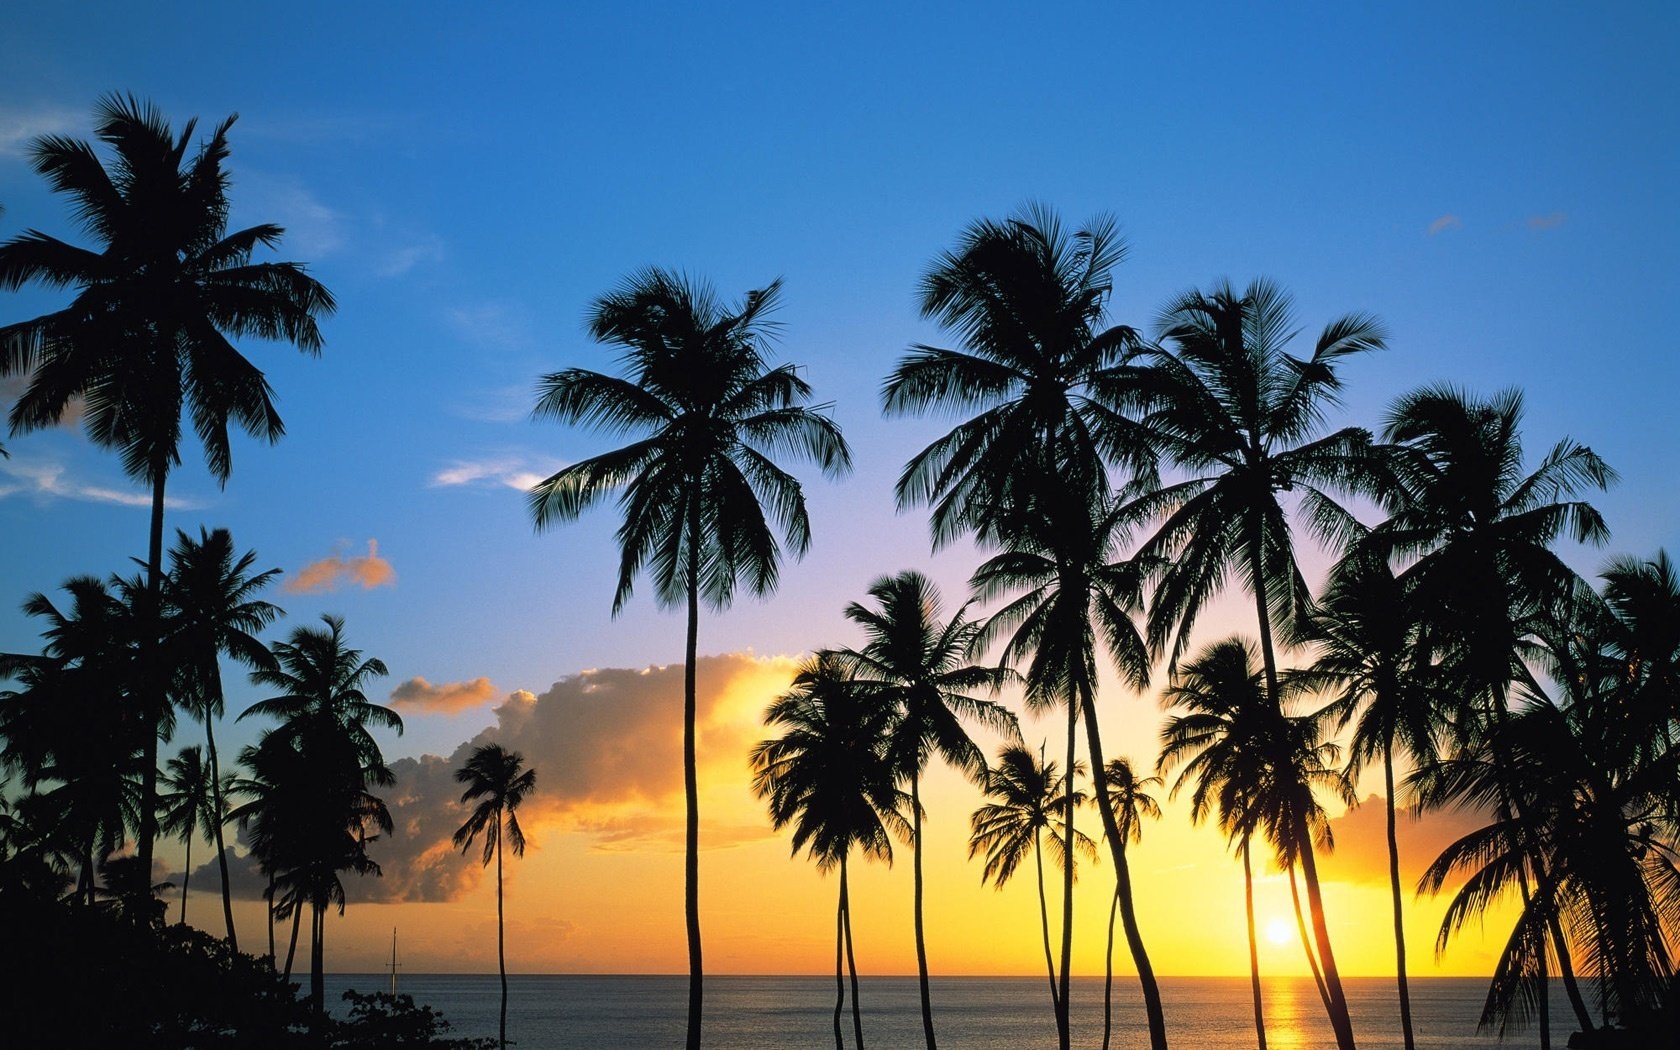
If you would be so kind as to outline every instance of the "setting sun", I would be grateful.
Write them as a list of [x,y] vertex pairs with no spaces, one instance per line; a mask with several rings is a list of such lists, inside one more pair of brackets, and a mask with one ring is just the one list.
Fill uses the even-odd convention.
[[1289,943],[1293,936],[1293,932],[1289,921],[1283,918],[1273,918],[1267,921],[1265,928],[1265,936],[1267,941],[1273,945],[1281,946]]

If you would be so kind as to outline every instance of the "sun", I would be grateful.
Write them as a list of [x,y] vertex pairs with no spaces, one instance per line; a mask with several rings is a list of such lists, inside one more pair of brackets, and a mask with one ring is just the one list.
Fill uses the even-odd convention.
[[1265,936],[1267,941],[1272,944],[1281,946],[1286,944],[1293,938],[1293,931],[1288,921],[1282,918],[1272,918],[1265,925]]

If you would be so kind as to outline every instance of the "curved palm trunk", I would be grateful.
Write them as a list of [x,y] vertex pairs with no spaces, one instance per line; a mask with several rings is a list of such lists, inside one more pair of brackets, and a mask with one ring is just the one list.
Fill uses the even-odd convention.
[[1310,834],[1303,824],[1296,830],[1301,839],[1300,859],[1312,918],[1313,929],[1330,1003],[1330,1020],[1336,1035],[1339,1050],[1354,1050],[1355,1042],[1346,1000],[1329,937]]
[[935,1050],[936,1044],[932,1018],[928,968],[926,955],[923,912],[924,882],[923,876],[921,810],[919,802],[919,770],[913,770],[910,779],[913,822],[913,917],[918,967],[920,1000],[925,1040],[927,1050]]
[[864,1044],[859,997],[859,985],[852,934],[849,893],[845,858],[842,857],[842,912],[844,919],[844,939],[851,986],[852,1014],[855,1038],[858,1050],[863,1050]]
[[836,910],[835,974],[837,997],[835,1003],[832,1022],[836,1050],[844,1050],[842,1019],[845,1001],[845,987],[843,971],[843,956],[846,896],[846,869],[844,856],[841,857],[840,884]]
[[1257,944],[1253,895],[1253,884],[1250,859],[1250,837],[1246,834],[1242,838],[1241,851],[1245,883],[1245,902],[1247,922],[1247,931],[1251,977],[1251,985],[1258,1050],[1266,1050],[1267,1046],[1264,1021]]
[[1415,1050],[1415,1044],[1409,996],[1396,826],[1395,794],[1391,739],[1384,739],[1384,765],[1386,800],[1386,825],[1396,950],[1398,994],[1405,1050]]
[[505,963],[505,943],[502,842],[501,827],[501,814],[497,813],[496,838],[498,936],[498,959],[500,978],[501,995],[499,1021],[499,1044],[505,1050],[507,1044],[506,1033],[508,990],[507,974]]
[[312,907],[311,976],[311,1002],[314,1012],[318,1015],[324,1013],[324,925],[325,905],[317,902]]
[[283,979],[289,981],[293,967],[301,922],[302,904],[295,901],[292,907],[293,917],[292,928],[289,942],[288,953],[283,971]]
[[1297,924],[1298,934],[1323,1006],[1327,1011],[1331,1009],[1331,1002],[1308,930],[1301,904],[1294,864],[1290,864],[1287,869],[1290,882],[1293,909]]
[[273,873],[269,872],[267,891],[264,896],[268,939],[268,959],[271,970],[276,964],[274,898],[275,882]]
[[155,718],[165,702],[162,674],[162,628],[161,605],[164,504],[166,465],[154,462],[147,570],[148,623],[142,656],[143,746],[141,809],[137,849],[138,866],[144,874],[145,896],[149,900],[157,822],[156,815],[159,740]]
[[696,753],[696,669],[699,608],[698,589],[699,584],[698,521],[696,506],[691,503],[689,517],[687,596],[688,600],[685,657],[683,748],[685,803],[685,912],[690,974],[686,1050],[700,1050],[703,1000],[703,972],[698,889],[699,870],[698,860],[699,834]]
[[[234,952],[239,951],[231,904],[230,876],[223,833],[224,802],[222,797],[218,755],[213,732],[212,705],[207,703],[205,713],[207,752],[210,765],[212,798],[216,816],[214,831],[221,883],[221,892],[227,941]],[[215,702],[213,707],[220,707],[223,696],[218,660],[212,659],[211,679]],[[270,956],[274,952],[271,935]]]
[[1074,834],[1075,785],[1073,773],[1076,760],[1076,730],[1078,717],[1079,695],[1076,690],[1068,696],[1068,719],[1066,756],[1063,843],[1063,895],[1062,932],[1058,999],[1055,1003],[1059,1050],[1069,1050],[1071,1038],[1070,1023],[1070,987],[1071,953],[1073,932]]
[[186,840],[180,917],[179,922],[182,926],[186,924],[186,908],[189,890],[191,867],[191,844],[192,836],[190,833]]
[[1088,683],[1081,683],[1088,750],[1093,772],[1093,785],[1106,838],[1109,843],[1116,874],[1116,888],[1124,932],[1138,974],[1150,1036],[1151,1050],[1166,1050],[1168,1044],[1158,983],[1142,938],[1133,897],[1124,841],[1107,790],[1106,773],[1099,729]]
[[1114,931],[1120,898],[1118,885],[1111,900],[1110,913],[1107,928],[1107,937],[1105,954],[1104,1017],[1102,1050],[1109,1050],[1112,1028],[1112,996]]
[[1042,860],[1041,831],[1034,830],[1034,850],[1041,923],[1042,940],[1054,1013],[1059,1019],[1062,1015],[1060,994],[1057,983],[1056,970],[1051,948]]

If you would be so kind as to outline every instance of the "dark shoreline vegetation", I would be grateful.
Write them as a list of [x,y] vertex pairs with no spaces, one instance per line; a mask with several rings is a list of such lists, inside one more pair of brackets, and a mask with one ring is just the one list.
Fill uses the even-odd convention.
[[[1385,350],[1386,330],[1368,313],[1332,319],[1301,352],[1290,295],[1266,279],[1184,293],[1165,306],[1153,335],[1106,317],[1114,273],[1127,249],[1107,216],[1070,233],[1050,208],[1033,205],[1004,220],[977,220],[923,274],[919,305],[952,345],[912,345],[884,380],[881,405],[890,417],[947,412],[963,420],[909,459],[893,493],[900,509],[928,508],[933,547],[971,538],[985,557],[955,609],[914,569],[884,574],[845,613],[859,639],[817,650],[765,715],[770,737],[752,751],[754,783],[776,827],[836,881],[833,1041],[865,1046],[847,866],[910,851],[922,1038],[937,1043],[922,907],[922,776],[936,759],[965,773],[981,795],[970,849],[995,885],[1033,867],[1051,1022],[1061,1050],[1070,1046],[1069,986],[1075,921],[1074,868],[1106,858],[1116,882],[1106,928],[1112,961],[1117,927],[1136,970],[1153,1050],[1173,1043],[1130,882],[1163,792],[1217,825],[1244,868],[1256,1043],[1267,1041],[1251,897],[1255,864],[1289,874],[1302,948],[1339,1050],[1357,1046],[1320,885],[1319,858],[1331,846],[1325,799],[1353,804],[1355,777],[1380,770],[1385,786],[1397,990],[1406,1047],[1413,1047],[1403,920],[1407,890],[1450,895],[1435,948],[1505,905],[1517,913],[1492,973],[1480,1023],[1503,1032],[1535,1023],[1540,1046],[1674,1046],[1680,885],[1680,580],[1666,552],[1614,558],[1589,582],[1557,554],[1559,543],[1606,545],[1611,530],[1589,500],[1616,476],[1589,447],[1562,437],[1535,460],[1524,450],[1521,393],[1472,394],[1443,381],[1399,395],[1376,427],[1332,426],[1345,358]],[[0,920],[30,950],[7,955],[8,1028],[32,1045],[126,1045],[390,1046],[507,1044],[505,962],[500,1038],[451,1042],[428,1010],[368,996],[346,1022],[325,1015],[324,918],[347,903],[342,875],[379,876],[366,845],[394,828],[382,795],[395,781],[372,731],[403,724],[364,692],[387,668],[353,648],[338,616],[263,643],[282,611],[259,596],[275,577],[219,527],[177,532],[165,556],[164,492],[188,421],[216,480],[231,478],[230,424],[272,443],[285,431],[262,373],[232,341],[264,338],[317,355],[333,296],[298,263],[252,261],[281,242],[279,226],[226,231],[230,117],[200,142],[131,96],[100,101],[94,146],[54,136],[34,141],[33,166],[69,203],[93,249],[29,231],[0,244],[0,290],[38,283],[73,293],[60,311],[0,326],[0,374],[25,377],[8,421],[13,444],[85,402],[84,429],[152,493],[147,550],[138,575],[78,576],[23,603],[43,627],[40,653],[0,654]],[[568,466],[528,490],[535,528],[556,528],[611,500],[621,516],[615,612],[647,581],[659,605],[686,613],[684,724],[687,1047],[700,1047],[703,1002],[695,673],[701,612],[775,590],[784,554],[800,557],[813,541],[801,483],[779,461],[805,461],[836,480],[852,466],[842,431],[795,367],[769,355],[779,281],[725,304],[706,283],[649,267],[591,304],[590,334],[623,353],[618,376],[571,367],[540,377],[535,416],[628,442]],[[504,846],[524,852],[516,808],[535,783],[520,755],[487,746],[456,773],[473,808],[455,844],[497,864],[499,920]],[[223,938],[166,923],[170,886],[154,885],[157,836],[211,843],[222,865]],[[1156,690],[1168,717],[1155,758],[1106,754],[1097,715],[1099,668],[1107,664],[1131,690]],[[1483,823],[1432,861],[1419,888],[1402,887],[1394,824],[1399,808],[1472,812]],[[228,824],[268,879],[265,951],[240,952],[226,869]],[[272,694],[237,715],[268,720],[260,739],[225,764],[216,746],[226,658]],[[1193,634],[1205,606],[1226,590],[1252,601],[1254,634],[1204,642]],[[1003,692],[1066,716],[1053,747],[1027,748]],[[43,1007],[67,988],[101,1015],[80,1026]],[[307,913],[310,992],[300,1003],[289,985]],[[1296,558],[1309,541],[1335,563],[1316,591]],[[1566,998],[1575,1036],[1548,1027],[1554,985]],[[1007,741],[993,761],[968,734],[979,725]],[[160,744],[204,733],[160,765]]]

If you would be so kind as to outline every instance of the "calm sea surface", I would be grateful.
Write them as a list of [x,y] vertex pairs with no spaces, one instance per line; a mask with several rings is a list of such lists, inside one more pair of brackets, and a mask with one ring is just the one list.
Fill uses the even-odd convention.
[[[512,975],[509,979],[509,1040],[521,1050],[632,1050],[683,1045],[687,976]],[[833,979],[816,977],[707,977],[704,1045],[724,1050],[832,1047]],[[932,978],[935,1029],[940,1045],[951,1050],[1026,1050],[1055,1046],[1055,1030],[1045,978]],[[1256,1046],[1247,978],[1166,978],[1161,983],[1170,1043],[1185,1050],[1234,1050]],[[1502,1041],[1475,1028],[1486,985],[1484,980],[1433,978],[1412,981],[1414,1025],[1420,1048],[1538,1047],[1538,1036],[1532,1026]],[[454,1035],[496,1035],[499,991],[496,975],[402,975],[398,989],[444,1013]],[[1334,1041],[1311,979],[1281,978],[1264,983],[1268,1044],[1274,1050],[1334,1048]],[[922,1046],[919,1000],[915,978],[863,978],[861,982],[865,1044],[887,1050]],[[1383,977],[1345,980],[1358,1046],[1378,1050],[1402,1047],[1394,982]],[[1102,979],[1074,978],[1074,1046],[1094,1050],[1102,1044]],[[1148,1046],[1141,1001],[1134,982],[1115,978],[1115,1050]],[[330,1005],[346,990],[386,991],[387,975],[328,974],[325,987]],[[1560,991],[1552,996],[1554,1045],[1561,1048],[1574,1027]],[[844,1022],[848,1046],[852,1042],[849,999]]]

